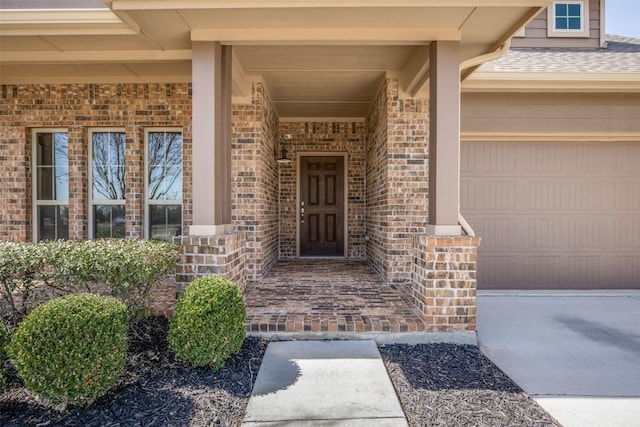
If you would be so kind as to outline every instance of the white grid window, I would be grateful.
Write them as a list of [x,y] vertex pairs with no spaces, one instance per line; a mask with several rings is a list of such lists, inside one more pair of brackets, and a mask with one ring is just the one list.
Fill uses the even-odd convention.
[[90,187],[89,238],[125,238],[125,159],[126,137],[124,131],[104,129],[106,130],[93,130],[89,132],[90,170]]
[[589,0],[556,0],[548,9],[547,13],[548,37],[589,37]]
[[69,225],[69,173],[68,134],[66,130],[54,129],[56,130],[33,130],[33,210],[34,225],[33,234],[35,241],[45,240],[68,239]]
[[162,129],[156,130],[152,129],[145,132],[146,172],[145,176],[146,186],[146,220],[145,235],[151,239],[165,240],[172,241],[174,237],[182,234],[182,135],[180,131],[168,129]]

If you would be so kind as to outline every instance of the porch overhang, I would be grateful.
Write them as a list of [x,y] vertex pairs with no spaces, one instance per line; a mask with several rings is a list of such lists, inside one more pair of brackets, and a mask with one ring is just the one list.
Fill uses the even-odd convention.
[[[434,41],[456,41],[460,43],[459,62],[494,51],[547,5],[551,0],[351,0],[347,1],[327,0],[303,1],[279,0],[264,1],[182,0],[103,0],[104,8],[91,10],[56,9],[47,11],[23,8],[31,1],[15,2],[21,9],[3,9],[0,19],[0,83],[189,82],[192,77],[192,42],[213,41],[233,46],[233,95],[238,102],[249,96],[251,82],[260,81],[264,83],[281,118],[361,118],[365,116],[384,76],[400,76],[402,91],[413,97],[426,87],[429,74],[429,44]],[[53,14],[56,19],[42,19]]]

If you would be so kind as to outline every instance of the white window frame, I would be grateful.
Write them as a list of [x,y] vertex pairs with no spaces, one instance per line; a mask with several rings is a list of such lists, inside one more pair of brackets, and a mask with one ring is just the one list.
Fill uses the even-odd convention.
[[[143,235],[145,239],[150,239],[150,206],[155,205],[168,205],[172,204],[181,206],[181,228],[184,229],[184,150],[184,133],[182,128],[172,127],[159,127],[155,128],[146,128],[144,131],[144,173],[144,214]],[[169,199],[157,200],[149,199],[148,188],[149,190],[149,181],[148,172],[149,164],[148,141],[148,133],[166,132],[179,133],[182,137],[182,180],[182,198],[179,200],[167,200]]]
[[[66,205],[69,210],[69,199],[63,200],[38,200],[38,169],[37,148],[38,134],[46,134],[63,133],[67,134],[67,139],[69,135],[68,129],[64,128],[34,128],[31,133],[32,141],[32,225],[32,239],[35,243],[39,241],[39,232],[38,227],[39,221],[38,210],[39,206],[62,206]],[[67,150],[67,162],[70,163],[70,157]],[[70,179],[68,179],[67,185],[70,185]]]
[[[589,21],[589,0],[555,0],[547,10],[547,33],[548,37],[588,38],[590,34]],[[557,3],[566,4],[577,4],[581,5],[581,30],[563,29],[556,29],[556,24],[555,7]]]
[[[125,128],[90,128],[88,134],[88,213],[88,238],[91,239],[97,238],[94,235],[94,204],[107,205],[125,205],[125,216],[126,214],[126,203],[125,199],[111,200],[93,200],[93,133],[121,133],[125,134],[125,142],[126,140]],[[125,149],[125,166],[126,164],[126,147]],[[126,197],[126,193],[122,196]]]

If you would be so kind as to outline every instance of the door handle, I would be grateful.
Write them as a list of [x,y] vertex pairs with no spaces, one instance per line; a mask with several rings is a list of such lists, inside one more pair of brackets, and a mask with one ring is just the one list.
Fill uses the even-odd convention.
[[301,214],[301,223],[304,223],[304,208],[303,206],[300,210]]

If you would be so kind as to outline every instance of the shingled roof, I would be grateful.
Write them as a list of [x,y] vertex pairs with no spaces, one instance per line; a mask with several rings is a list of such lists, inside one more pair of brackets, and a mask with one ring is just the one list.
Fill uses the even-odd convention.
[[598,73],[640,73],[640,39],[610,35],[607,35],[608,46],[606,48],[592,49],[538,48],[513,48],[504,56],[483,66],[481,71],[510,72],[575,72]]

